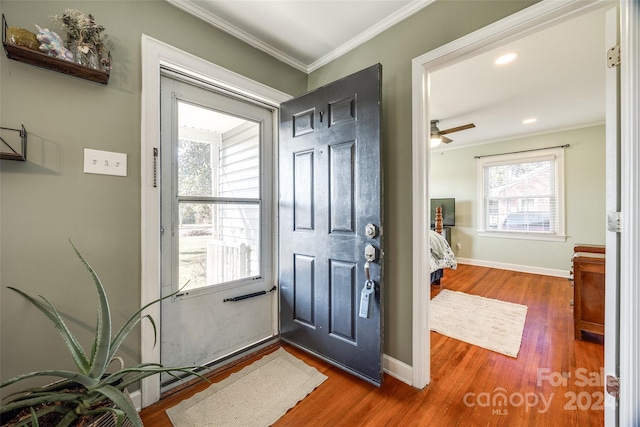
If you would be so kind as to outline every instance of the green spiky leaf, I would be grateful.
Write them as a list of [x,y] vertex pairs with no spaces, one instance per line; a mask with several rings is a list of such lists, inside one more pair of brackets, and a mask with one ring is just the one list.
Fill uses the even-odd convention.
[[90,369],[89,362],[85,353],[77,340],[68,328],[58,312],[46,298],[40,296],[44,303],[15,288],[9,286],[8,288],[16,292],[25,298],[46,315],[51,320],[63,339],[78,369],[83,373],[88,373]]
[[[166,367],[156,363],[147,363],[106,373],[107,368],[112,360],[120,359],[115,354],[130,332],[144,318],[150,321],[156,337],[156,324],[151,316],[142,314],[144,310],[166,298],[172,297],[175,293],[156,300],[136,311],[112,339],[111,314],[105,290],[96,273],[74,245],[70,242],[76,254],[90,274],[98,296],[97,318],[92,347],[89,357],[70,331],[59,313],[51,303],[43,297],[36,299],[17,289],[9,287],[29,301],[50,319],[60,334],[75,362],[79,372],[56,370],[49,370],[26,373],[10,379],[0,384],[2,388],[29,378],[42,377],[58,377],[61,381],[42,387],[28,388],[11,394],[3,399],[9,402],[0,408],[0,413],[41,405],[47,405],[42,409],[38,409],[35,413],[36,418],[47,412],[57,412],[65,415],[57,426],[62,427],[70,425],[80,416],[102,413],[106,411],[114,412],[120,425],[126,416],[137,427],[143,427],[139,417],[126,394],[126,387],[152,375],[166,372],[174,376],[173,372],[193,375],[208,380],[195,372],[196,366],[174,367]],[[104,406],[103,401],[110,401],[115,407]],[[28,418],[25,423],[32,422]]]
[[97,291],[98,297],[97,324],[95,333],[93,350],[89,375],[95,378],[99,378],[103,375],[110,360],[111,323],[110,310],[108,302],[104,288],[96,273],[81,254],[72,242],[70,242],[74,251],[85,267],[90,274]]
[[97,392],[103,395],[114,403],[118,408],[124,412],[128,419],[132,422],[135,427],[144,427],[136,409],[131,402],[121,391],[110,385],[106,385],[95,390]]

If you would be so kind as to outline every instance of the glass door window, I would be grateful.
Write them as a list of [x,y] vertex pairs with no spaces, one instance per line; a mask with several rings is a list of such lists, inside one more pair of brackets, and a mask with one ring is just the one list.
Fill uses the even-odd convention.
[[261,276],[261,201],[260,162],[261,154],[260,141],[261,129],[258,123],[178,100],[177,192],[176,197],[178,212],[175,216],[177,229],[178,271],[177,285],[188,291]]

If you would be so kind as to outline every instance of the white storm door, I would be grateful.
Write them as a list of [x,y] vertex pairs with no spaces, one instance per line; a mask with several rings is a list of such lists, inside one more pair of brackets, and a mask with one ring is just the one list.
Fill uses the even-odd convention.
[[[272,200],[272,154],[274,110],[231,96],[206,85],[163,76],[161,80],[161,139],[160,162],[161,210],[161,270],[162,296],[173,295],[163,301],[161,306],[160,357],[163,366],[209,365],[277,335],[277,299],[273,291],[271,224]],[[166,375],[161,378],[161,387],[164,391],[180,384],[173,377]]]

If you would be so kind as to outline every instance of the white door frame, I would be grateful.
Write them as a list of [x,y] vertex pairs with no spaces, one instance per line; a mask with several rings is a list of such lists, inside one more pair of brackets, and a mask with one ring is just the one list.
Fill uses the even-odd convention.
[[640,121],[640,82],[637,78],[640,74],[640,2],[636,0],[620,0],[620,41],[622,62],[620,82],[621,100],[620,122],[621,126],[621,208],[622,223],[620,270],[620,349],[620,382],[619,425],[631,425],[640,419],[640,409],[637,404],[640,400],[640,322],[640,262],[640,203],[638,203],[640,191]]
[[[160,190],[153,185],[157,183],[153,171],[159,171],[159,159],[154,163],[153,150],[160,148],[160,67],[164,66],[200,79],[277,109],[281,103],[291,98],[291,96],[216,65],[143,34],[141,42],[142,50],[141,143],[141,307],[159,298],[161,294],[160,277]],[[160,363],[160,345],[154,345],[154,330],[150,322],[145,321],[141,322],[141,363]],[[141,387],[142,407],[147,407],[160,399],[160,375],[154,375],[143,380]],[[161,329],[160,305],[156,304],[144,311],[142,315],[151,315],[156,323],[157,328]],[[274,130],[274,145],[273,170],[277,170],[277,141],[278,117],[275,113],[273,126]],[[277,182],[274,177],[273,188],[277,189]],[[274,219],[278,204],[274,204]],[[274,245],[278,237],[274,235]],[[277,271],[274,265],[273,272]],[[276,323],[275,330],[279,329]]]
[[[618,262],[620,258],[620,233],[605,231],[606,256],[605,265],[606,274],[605,283],[605,305],[606,309],[604,321],[604,375],[619,376],[619,321],[620,317],[619,306],[620,271]],[[617,212],[620,208],[620,195],[621,191],[619,179],[620,173],[619,158],[619,127],[620,119],[619,115],[620,95],[619,83],[620,67],[611,68],[607,67],[605,73],[605,167],[606,174],[605,183],[606,194],[605,201],[605,212]],[[619,37],[620,33],[619,22],[620,11],[617,6],[606,11],[605,24],[605,46],[609,47],[619,44]],[[616,425],[618,414],[615,398],[609,394],[605,394],[604,416],[605,425]]]
[[637,119],[640,115],[640,84],[637,79],[640,70],[639,35],[640,4],[638,0],[600,1],[571,0],[564,1],[545,0],[532,6],[414,59],[412,63],[412,113],[413,257],[413,295],[412,364],[413,386],[423,388],[430,382],[430,334],[427,302],[430,298],[428,233],[429,227],[429,169],[430,153],[428,141],[430,132],[429,91],[430,72],[534,32],[563,20],[608,4],[620,7],[621,19],[621,121],[621,148],[623,161],[621,167],[623,232],[621,238],[621,305],[620,310],[621,360],[620,425],[630,425],[634,419],[635,403],[640,400],[640,371],[635,369],[640,363],[640,316],[635,308],[640,307],[640,266],[637,261],[640,257],[640,208],[637,203],[640,192],[640,125]]

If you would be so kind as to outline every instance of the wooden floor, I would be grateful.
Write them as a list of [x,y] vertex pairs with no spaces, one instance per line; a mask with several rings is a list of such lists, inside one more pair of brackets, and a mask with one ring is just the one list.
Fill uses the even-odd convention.
[[[382,387],[377,388],[299,350],[285,345],[285,349],[330,378],[280,419],[276,426],[488,426],[603,426],[603,391],[601,373],[603,362],[603,347],[598,337],[589,337],[592,341],[575,341],[573,333],[572,309],[569,303],[572,298],[571,282],[565,279],[464,265],[460,265],[458,271],[447,271],[441,288],[527,305],[528,309],[521,349],[517,360],[431,332],[431,383],[423,390],[418,390],[388,375]],[[172,427],[164,410],[206,387],[205,382],[164,399],[140,413],[146,427]],[[254,358],[216,377],[213,382],[220,380],[251,362]],[[432,298],[440,291],[440,287],[432,286]]]

